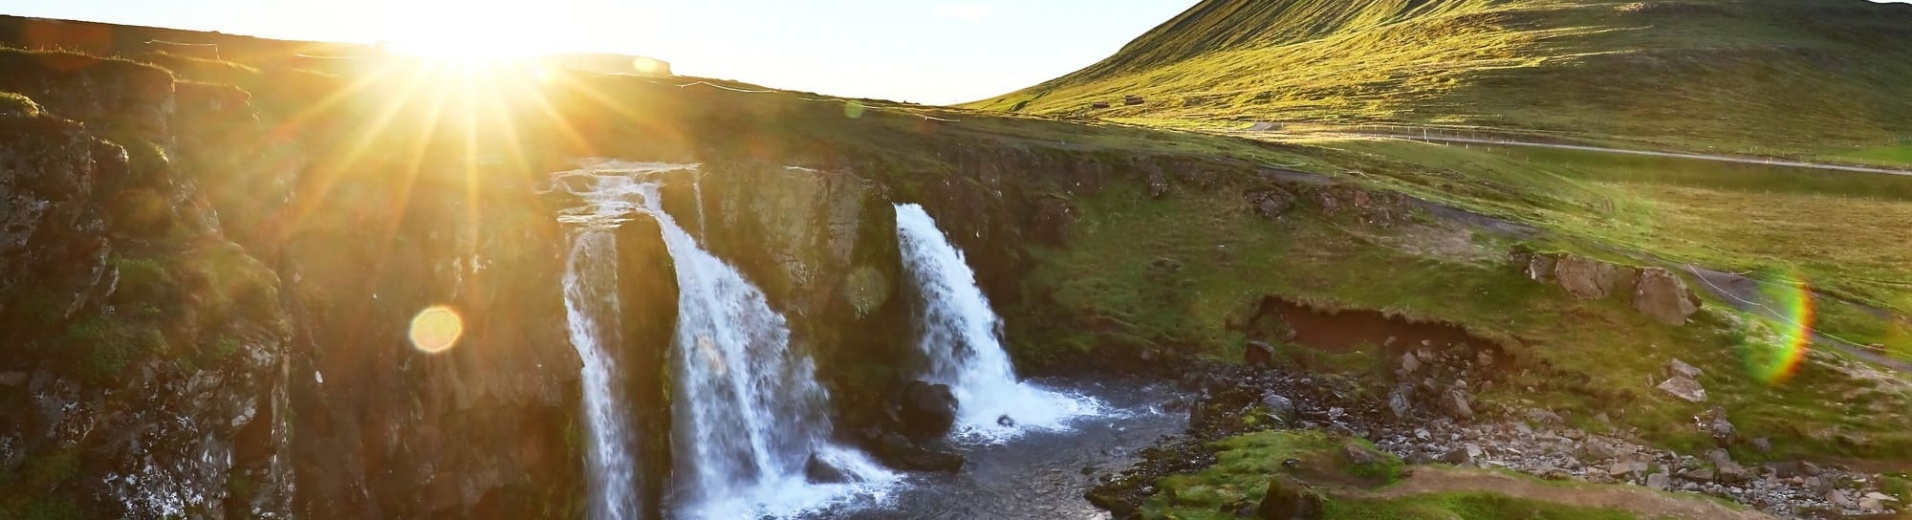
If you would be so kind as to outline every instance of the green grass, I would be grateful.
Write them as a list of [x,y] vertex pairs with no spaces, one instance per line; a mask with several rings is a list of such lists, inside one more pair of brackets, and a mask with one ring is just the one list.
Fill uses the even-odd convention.
[[[1358,494],[1333,491],[1384,487],[1399,481],[1405,468],[1399,459],[1377,451],[1362,441],[1349,441],[1316,431],[1263,431],[1216,441],[1217,463],[1196,473],[1169,476],[1156,483],[1158,491],[1142,506],[1143,517],[1188,520],[1233,519],[1238,508],[1259,504],[1271,479],[1289,476],[1328,492],[1324,519],[1368,519],[1387,518],[1410,519],[1558,519],[1562,520],[1627,519],[1635,517],[1622,511],[1569,506],[1507,497],[1487,491],[1431,493],[1395,498],[1358,498]],[[1380,461],[1366,466],[1351,465],[1343,451],[1347,442],[1354,442]],[[1298,462],[1291,468],[1283,462],[1292,459]]]
[[37,117],[44,111],[36,102],[24,95],[13,92],[0,91],[0,115],[6,115],[22,117]]
[[[1413,320],[1456,323],[1475,335],[1499,342],[1525,370],[1505,373],[1506,380],[1479,399],[1525,407],[1531,401],[1584,419],[1603,411],[1660,445],[1701,452],[1713,443],[1687,419],[1709,406],[1724,406],[1744,436],[1776,438],[1776,457],[1826,455],[1901,457],[1912,454],[1905,418],[1881,410],[1906,403],[1906,396],[1870,390],[1870,386],[1817,363],[1807,363],[1785,384],[1768,384],[1754,369],[1772,360],[1781,342],[1770,326],[1744,320],[1715,301],[1688,327],[1667,327],[1642,316],[1620,298],[1589,302],[1574,300],[1558,287],[1531,282],[1500,261],[1512,244],[1506,239],[1424,224],[1383,230],[1299,209],[1275,223],[1250,212],[1233,187],[1207,191],[1184,189],[1158,201],[1148,197],[1139,183],[1123,183],[1074,201],[1079,210],[1066,248],[1036,248],[1037,268],[1024,280],[1022,304],[1005,308],[1012,337],[1027,338],[1015,354],[1025,361],[1053,360],[1108,344],[1159,344],[1192,356],[1237,360],[1244,335],[1228,327],[1231,316],[1267,295],[1327,308],[1374,309]],[[1726,224],[1727,232],[1694,232],[1669,206],[1677,201],[1782,195],[1587,181],[1582,171],[1542,176],[1503,157],[1454,149],[1386,143],[1363,143],[1320,152],[1316,159],[1361,167],[1359,178],[1552,228],[1565,235],[1545,243],[1615,256],[1609,248],[1622,245],[1705,262],[1739,257],[1761,244],[1794,246],[1872,231],[1849,230],[1820,237],[1751,241],[1756,224]],[[1645,384],[1675,358],[1705,367],[1704,385],[1715,398],[1704,406],[1677,401]],[[1332,364],[1370,372],[1381,349],[1372,349],[1369,362],[1342,358]],[[1846,259],[1854,265],[1800,263],[1852,274],[1867,264]],[[1616,203],[1612,218],[1591,210],[1604,200]],[[1759,200],[1751,211],[1788,207],[1779,201]],[[1851,198],[1864,209],[1897,201]],[[1865,399],[1826,400],[1840,393],[1872,396]],[[1835,322],[1827,327],[1850,333],[1860,328]],[[1646,199],[1655,190],[1682,190]],[[1705,238],[1679,241],[1680,232]],[[1422,163],[1407,163],[1395,157],[1417,157]]]
[[[1215,513],[1223,504],[1259,503],[1265,493],[1270,478],[1276,475],[1289,475],[1317,482],[1330,482],[1368,487],[1385,485],[1400,480],[1403,466],[1399,459],[1378,451],[1363,441],[1340,439],[1318,431],[1266,431],[1247,434],[1216,441],[1217,463],[1196,473],[1166,477],[1155,484],[1158,490],[1143,506],[1144,516],[1152,518],[1201,518],[1203,513]],[[1355,442],[1379,461],[1365,466],[1351,464],[1343,452],[1344,443]],[[1294,469],[1283,465],[1289,458],[1299,461]]]
[[1873,148],[1826,156],[1826,159],[1851,161],[1886,166],[1912,166],[1912,143],[1899,145]]
[[[1896,144],[1912,133],[1912,107],[1902,101],[1912,90],[1912,38],[1899,28],[1912,21],[1912,9],[1854,1],[1831,2],[1693,0],[1673,5],[1687,9],[1630,10],[1625,2],[1607,0],[1435,1],[1380,0],[1351,2],[1325,0],[1261,3],[1239,0],[1208,0],[1134,41],[1101,63],[1027,89],[967,105],[988,110],[1162,120],[1231,121],[1394,122],[1518,130],[1584,138],[1621,139],[1652,147],[1789,155],[1818,155],[1821,149]],[[1125,95],[1145,95],[1146,105],[1087,111],[1091,101],[1119,101]]]
[[1438,493],[1383,500],[1362,499],[1336,500],[1328,502],[1324,519],[1374,519],[1383,518],[1409,520],[1483,519],[1532,520],[1632,520],[1638,516],[1620,510],[1580,507],[1507,497],[1489,492]]
[[1883,343],[1895,351],[1911,350],[1905,334],[1912,308],[1912,266],[1900,260],[1912,255],[1912,243],[1899,239],[1904,225],[1912,222],[1912,177],[1815,171],[1680,159],[1620,156],[1590,152],[1502,147],[1457,147],[1392,140],[1312,141],[1392,188],[1553,230],[1568,243],[1563,246],[1598,256],[1612,256],[1615,248],[1643,258],[1694,264],[1728,271],[1781,273],[1839,297],[1887,311],[1882,316],[1840,299],[1820,299],[1824,331],[1863,343]]

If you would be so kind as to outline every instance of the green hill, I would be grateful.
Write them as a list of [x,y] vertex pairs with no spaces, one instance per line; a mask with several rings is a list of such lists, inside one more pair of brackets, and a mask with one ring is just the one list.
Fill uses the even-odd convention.
[[[1640,142],[1669,148],[1716,149],[1784,155],[1823,155],[1903,143],[1912,128],[1912,6],[1852,0],[1696,0],[1636,2],[1602,0],[1206,0],[1137,39],[1100,63],[1024,90],[970,104],[972,108],[1042,114],[1161,120],[1436,124]],[[1121,102],[1128,95],[1144,96],[1145,103],[1128,107]],[[1110,102],[1115,108],[1091,109],[1095,102]]]

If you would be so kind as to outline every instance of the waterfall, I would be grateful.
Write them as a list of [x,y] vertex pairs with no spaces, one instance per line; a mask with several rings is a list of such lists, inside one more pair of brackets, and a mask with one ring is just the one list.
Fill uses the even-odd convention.
[[[919,347],[929,359],[928,381],[949,385],[958,400],[957,435],[991,441],[1005,440],[1026,429],[1063,429],[1071,417],[1100,413],[1100,404],[1093,400],[1068,396],[1017,380],[1012,364],[1000,341],[1001,322],[975,281],[975,275],[961,251],[955,248],[923,208],[915,204],[896,204],[899,245],[905,268],[917,286],[922,297]],[[1014,421],[1013,426],[1000,425],[997,420],[1005,415]]]
[[635,520],[640,501],[637,495],[636,466],[630,451],[634,446],[627,411],[630,407],[620,390],[615,351],[617,330],[614,322],[620,311],[617,293],[615,240],[611,231],[600,228],[585,228],[573,234],[569,260],[563,280],[565,305],[571,339],[582,361],[583,414],[588,432],[587,466],[589,471],[588,489],[590,518],[598,520]]
[[[569,221],[593,221],[614,225],[642,212],[657,220],[679,284],[678,317],[672,351],[672,444],[675,479],[674,509],[680,517],[720,519],[794,516],[862,498],[881,495],[897,478],[858,452],[829,441],[827,393],[815,380],[812,358],[789,348],[790,333],[783,316],[769,307],[763,293],[732,266],[703,249],[660,205],[657,185],[643,181],[646,174],[696,166],[649,164],[618,164],[560,174],[565,187],[589,200],[592,207],[565,217]],[[805,476],[812,459],[841,473],[841,483],[813,483]],[[594,491],[614,484],[616,470],[592,462]],[[570,180],[581,178],[589,185],[581,191]],[[618,450],[627,468],[631,464],[625,451]],[[587,385],[597,383],[588,379],[591,361],[587,358]]]

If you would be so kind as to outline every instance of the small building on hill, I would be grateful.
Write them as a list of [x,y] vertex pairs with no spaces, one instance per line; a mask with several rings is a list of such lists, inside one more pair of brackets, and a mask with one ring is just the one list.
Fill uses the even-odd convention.
[[663,60],[648,57],[607,53],[571,53],[546,56],[541,60],[545,65],[558,67],[576,71],[609,74],[628,74],[651,77],[672,77],[671,65]]

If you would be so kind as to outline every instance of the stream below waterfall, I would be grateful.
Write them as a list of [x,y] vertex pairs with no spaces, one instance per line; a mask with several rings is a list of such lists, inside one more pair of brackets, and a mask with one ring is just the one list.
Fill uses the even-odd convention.
[[1109,513],[1089,503],[1084,497],[1099,475],[1117,472],[1140,460],[1140,451],[1165,436],[1181,433],[1187,427],[1186,414],[1160,411],[1160,405],[1186,395],[1172,383],[1129,379],[1038,379],[1036,383],[1061,392],[1097,399],[1104,405],[1102,414],[1074,418],[1065,429],[1031,431],[1000,443],[956,443],[951,446],[967,458],[964,468],[955,474],[914,473],[882,503],[856,506],[809,517],[860,520],[917,519],[1018,519],[1073,520],[1110,518]]

